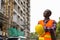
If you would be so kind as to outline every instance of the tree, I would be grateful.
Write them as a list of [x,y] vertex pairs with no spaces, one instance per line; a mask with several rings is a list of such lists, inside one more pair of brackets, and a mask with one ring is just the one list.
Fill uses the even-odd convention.
[[30,38],[36,38],[38,36],[36,32],[32,32],[34,33],[30,33]]
[[36,32],[32,32],[34,33],[30,33],[30,39],[33,40],[38,40],[38,36]]
[[56,35],[58,38],[60,35],[60,18],[59,16],[59,20],[57,24]]

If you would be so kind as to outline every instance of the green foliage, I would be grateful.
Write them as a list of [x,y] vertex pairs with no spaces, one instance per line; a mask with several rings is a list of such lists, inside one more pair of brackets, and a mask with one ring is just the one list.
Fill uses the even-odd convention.
[[34,33],[30,33],[30,38],[37,38],[38,36],[36,32],[32,32]]
[[57,37],[60,36],[60,17],[59,20],[57,24],[56,35]]

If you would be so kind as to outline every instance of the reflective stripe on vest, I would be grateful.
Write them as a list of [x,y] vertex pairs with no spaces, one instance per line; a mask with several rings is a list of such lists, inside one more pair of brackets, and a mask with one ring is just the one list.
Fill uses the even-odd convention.
[[[49,20],[45,25],[43,20],[40,21],[37,23],[40,24],[44,27],[44,25],[47,27],[51,28],[53,25],[53,20]],[[44,36],[44,38],[52,38],[51,37],[50,32],[46,32]],[[52,39],[50,39],[50,40],[51,40]]]
[[44,40],[44,37],[39,37],[39,40]]

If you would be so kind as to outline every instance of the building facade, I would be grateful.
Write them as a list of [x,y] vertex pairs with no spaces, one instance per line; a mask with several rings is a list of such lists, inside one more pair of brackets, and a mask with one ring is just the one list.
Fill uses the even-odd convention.
[[[26,40],[28,40],[29,36],[30,28],[30,0],[12,0],[14,1],[10,0],[0,0],[0,6],[1,4],[0,9],[1,10],[2,9],[3,11],[4,12],[0,11],[2,14],[3,12],[4,17],[5,15],[7,19],[7,24],[8,28],[12,26],[18,27],[18,29],[22,31],[22,34],[25,38],[26,36]],[[1,6],[2,6],[2,7],[1,8]],[[25,35],[23,35],[23,34],[24,34]]]
[[[20,29],[22,29],[25,32],[25,35],[24,35],[25,37],[29,38],[29,32],[30,32],[30,0],[14,0],[14,18],[13,19],[14,19],[14,21],[16,21],[16,23],[19,25]],[[25,39],[28,40],[28,39]],[[16,18],[17,18],[17,19]],[[16,20],[15,19],[16,19]]]
[[3,0],[0,0],[0,31],[2,31],[3,36],[7,34],[4,34],[8,32],[6,30],[8,29],[6,28],[9,24],[8,23],[8,19],[9,19],[5,13],[4,10],[5,12],[4,8],[4,4]]
[[1,8],[1,0],[0,1],[0,32],[2,29],[2,21],[3,23],[2,18],[3,18],[2,15],[3,17],[3,12]]

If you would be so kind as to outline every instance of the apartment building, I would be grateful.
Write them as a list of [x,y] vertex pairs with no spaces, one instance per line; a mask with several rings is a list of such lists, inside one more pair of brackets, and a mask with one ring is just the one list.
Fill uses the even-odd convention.
[[[21,29],[22,33],[21,35],[25,37],[26,37],[26,40],[28,40],[29,36],[30,28],[30,0],[12,0],[14,1],[10,0],[0,0],[0,14],[4,14],[3,15],[7,21],[4,23],[7,24],[8,27],[9,25],[12,26],[18,27],[20,31]],[[8,22],[11,22],[12,20],[12,24]],[[7,7],[7,8],[6,9],[6,7]],[[13,8],[12,9],[12,7],[13,7]],[[2,10],[1,11],[1,9],[2,9]],[[12,11],[11,12],[11,10],[12,10]],[[24,34],[25,35],[23,35],[23,34]]]
[[[4,5],[3,7],[4,3],[3,0],[0,0],[0,28],[1,30],[0,31],[4,32],[6,32],[6,28],[7,29],[6,27],[10,24],[8,24],[8,19],[9,19],[5,13],[4,14],[5,9],[4,11]],[[0,32],[0,33],[1,33],[2,32]],[[4,35],[5,35],[5,34],[4,33]]]
[[[2,15],[3,17],[3,12],[1,8],[1,0],[0,1],[0,29],[3,29],[2,28],[2,17],[3,19]],[[0,30],[0,31],[1,31],[2,30]]]
[[[19,26],[25,33],[25,37],[29,38],[27,37],[29,37],[30,27],[30,0],[14,0],[14,14],[13,18],[14,16],[13,20],[16,21],[16,22]],[[16,18],[17,18],[17,19],[16,20]]]

